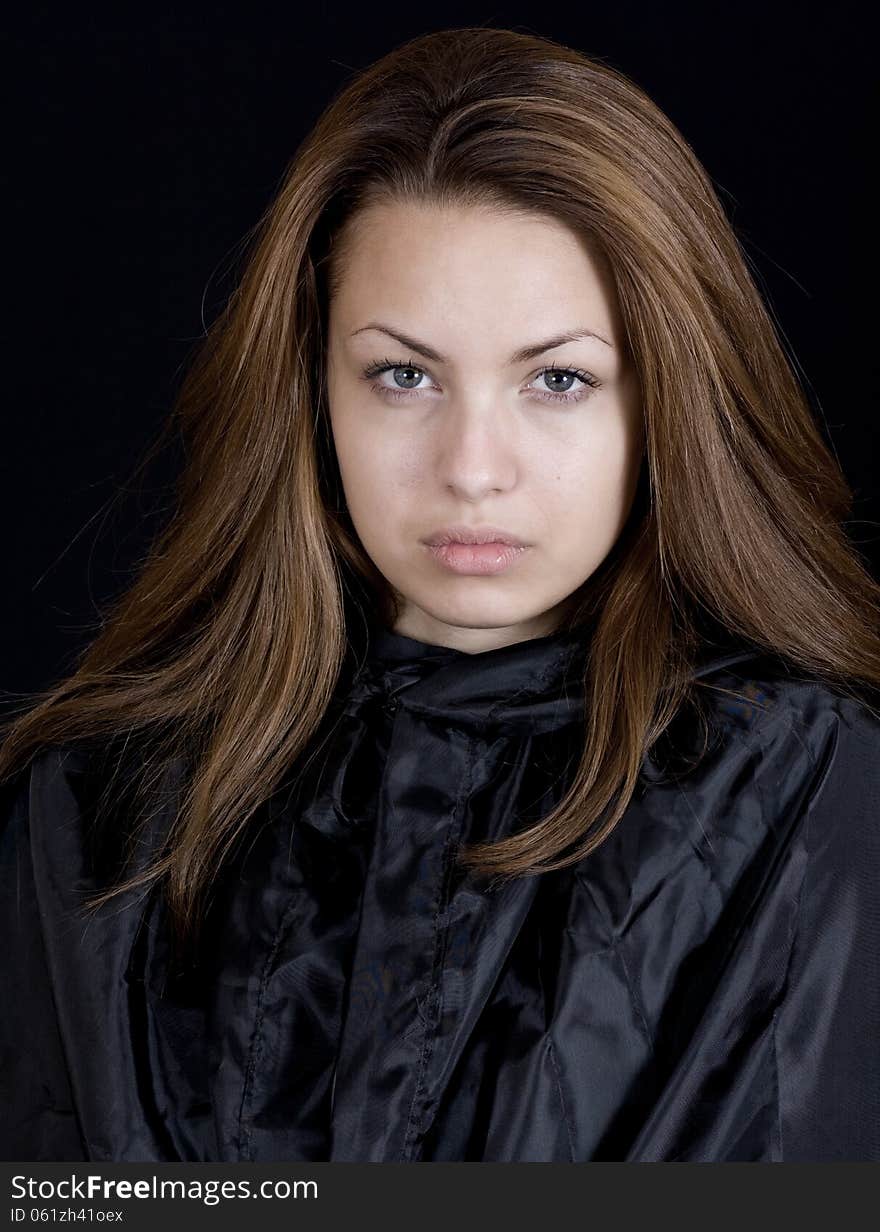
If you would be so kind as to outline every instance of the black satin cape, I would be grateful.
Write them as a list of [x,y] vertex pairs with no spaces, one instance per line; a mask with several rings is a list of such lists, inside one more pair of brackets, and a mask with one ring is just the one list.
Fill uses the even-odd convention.
[[[497,838],[538,820],[562,797],[582,737],[581,646],[573,634],[556,634],[475,655],[427,644],[374,625],[367,657],[340,696],[322,753],[294,771],[249,823],[248,840],[222,877],[205,956],[191,968],[171,963],[161,892],[130,892],[87,920],[78,910],[79,896],[101,884],[85,833],[109,772],[78,747],[47,748],[4,790],[0,840],[0,1106],[0,1159],[122,1161],[768,1161],[880,1160],[880,722],[868,707],[742,647],[707,657],[697,670],[709,728],[683,717],[644,759],[636,793],[612,836],[575,866],[491,888],[455,867],[454,855],[463,842]],[[173,792],[153,820],[160,834],[172,815]]]

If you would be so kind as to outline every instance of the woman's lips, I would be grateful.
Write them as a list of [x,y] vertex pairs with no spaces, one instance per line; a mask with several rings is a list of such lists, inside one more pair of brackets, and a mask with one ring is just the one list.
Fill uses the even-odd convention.
[[507,569],[530,549],[528,545],[515,546],[499,542],[476,544],[466,544],[453,542],[440,545],[425,545],[428,551],[440,565],[452,572],[473,575],[488,575],[500,573]]

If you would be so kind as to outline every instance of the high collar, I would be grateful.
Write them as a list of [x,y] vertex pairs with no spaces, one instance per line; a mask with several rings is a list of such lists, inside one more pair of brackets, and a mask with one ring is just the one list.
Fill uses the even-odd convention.
[[582,631],[558,632],[473,654],[415,639],[392,630],[374,620],[369,625],[369,639],[364,661],[353,682],[348,704],[356,706],[373,695],[422,715],[479,725],[497,720],[507,724],[529,724],[538,729],[558,725],[581,713],[583,702],[582,682],[586,640]]
[[[583,677],[588,644],[588,630],[581,628],[530,639],[475,654],[422,641],[392,630],[374,618],[369,625],[369,637],[365,658],[352,684],[347,708],[358,708],[367,698],[378,697],[393,709],[403,705],[408,712],[469,725],[500,724],[547,730],[583,717]],[[707,645],[694,669],[694,677],[706,676],[715,670],[754,657],[756,649],[732,642],[721,645]]]

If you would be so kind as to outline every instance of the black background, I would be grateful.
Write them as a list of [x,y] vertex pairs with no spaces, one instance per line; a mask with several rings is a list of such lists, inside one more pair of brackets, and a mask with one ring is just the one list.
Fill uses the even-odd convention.
[[709,172],[826,434],[857,496],[849,533],[875,572],[880,564],[877,512],[877,428],[872,197],[867,189],[876,138],[874,47],[865,28],[868,7],[742,6],[614,3],[491,7],[465,4],[399,12],[319,5],[314,12],[289,5],[245,5],[166,10],[152,6],[36,6],[4,23],[6,105],[4,283],[7,326],[6,393],[0,490],[6,541],[0,701],[59,679],[97,630],[99,604],[120,591],[166,511],[176,460],[165,454],[135,483],[132,474],[169,412],[183,371],[203,331],[229,292],[232,264],[280,183],[297,145],[335,92],[359,69],[413,35],[454,25],[506,26],[550,37],[601,57],[642,85],[680,128]]

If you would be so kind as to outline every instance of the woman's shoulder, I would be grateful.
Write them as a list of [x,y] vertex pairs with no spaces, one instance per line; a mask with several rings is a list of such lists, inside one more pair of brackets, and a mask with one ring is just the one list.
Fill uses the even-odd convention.
[[880,797],[880,713],[870,690],[831,681],[798,668],[786,659],[749,647],[705,659],[696,671],[690,699],[652,748],[641,770],[648,787],[662,792],[657,808],[670,806],[668,794],[691,788],[689,799],[724,813],[730,825],[759,811],[769,826],[782,827],[785,818],[806,822],[816,810],[849,811],[852,820],[835,822],[839,832],[866,829],[868,839],[876,827]]
[[791,818],[794,829],[803,833],[810,858],[862,882],[867,871],[880,876],[880,712],[874,691],[822,679],[774,656],[754,652],[707,672],[703,678],[715,771],[720,761],[769,819]]
[[829,739],[849,738],[880,750],[880,691],[823,678],[819,673],[803,670],[783,657],[750,647],[744,647],[735,652],[706,658],[693,673],[699,688],[702,711],[712,718],[714,726],[726,732],[765,741],[775,735],[797,743],[804,741],[815,749]]
[[[145,854],[155,849],[174,814],[183,768],[182,759],[174,759],[151,772],[145,747],[139,740],[111,737],[107,739],[44,745],[0,785],[0,839],[6,852],[20,854],[25,846],[37,860],[61,869],[65,866],[99,883],[119,873],[134,829],[143,821],[147,828],[140,830],[139,844]],[[138,793],[153,779],[148,798]]]
[[55,806],[65,798],[69,801],[78,799],[71,791],[74,781],[84,779],[91,764],[87,753],[80,747],[72,745],[45,745],[33,751],[27,759],[15,767],[0,784],[0,833],[8,833],[13,826],[29,823],[33,815],[40,816],[46,803]]

